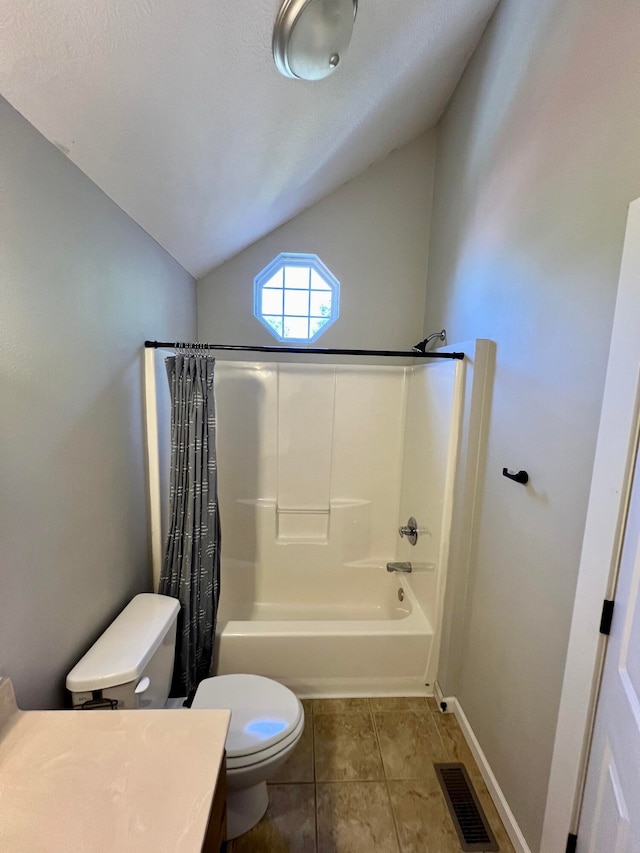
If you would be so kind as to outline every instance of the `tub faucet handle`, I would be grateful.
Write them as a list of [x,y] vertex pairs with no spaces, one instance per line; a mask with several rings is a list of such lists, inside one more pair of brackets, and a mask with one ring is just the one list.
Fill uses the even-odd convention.
[[401,526],[397,529],[401,538],[406,536],[411,545],[415,545],[418,537],[418,529],[416,520],[414,517],[410,517],[405,526]]

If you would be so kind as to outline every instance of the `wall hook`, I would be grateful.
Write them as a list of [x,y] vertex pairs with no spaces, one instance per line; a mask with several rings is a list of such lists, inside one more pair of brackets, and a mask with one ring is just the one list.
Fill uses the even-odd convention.
[[529,476],[527,472],[523,470],[516,472],[505,467],[502,472],[504,476],[515,481],[516,482],[524,485],[528,483],[529,479]]

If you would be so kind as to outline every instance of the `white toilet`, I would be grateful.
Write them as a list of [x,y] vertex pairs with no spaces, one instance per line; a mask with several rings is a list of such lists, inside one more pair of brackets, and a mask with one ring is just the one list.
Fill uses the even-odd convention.
[[[227,841],[247,831],[261,819],[268,805],[267,780],[292,752],[304,729],[304,711],[297,697],[286,687],[270,679],[255,675],[238,674],[207,678],[199,684],[192,708],[227,708],[231,710],[231,722],[226,741],[227,773]],[[155,594],[139,594],[130,602],[67,676],[66,685],[72,695],[73,707],[128,709],[164,708],[167,702],[174,661],[177,616],[180,608],[177,599]]]

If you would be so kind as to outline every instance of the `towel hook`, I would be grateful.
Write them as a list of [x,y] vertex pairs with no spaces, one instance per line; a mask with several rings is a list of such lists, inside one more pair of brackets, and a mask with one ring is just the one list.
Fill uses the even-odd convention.
[[529,482],[529,476],[527,472],[523,470],[517,472],[509,469],[505,467],[502,472],[504,476],[518,483],[525,485]]

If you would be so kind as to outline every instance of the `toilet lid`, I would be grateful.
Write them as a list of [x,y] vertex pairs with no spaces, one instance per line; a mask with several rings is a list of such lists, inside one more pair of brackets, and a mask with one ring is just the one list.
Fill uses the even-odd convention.
[[266,749],[284,739],[300,720],[303,708],[293,692],[271,679],[255,675],[235,674],[214,677],[203,680],[198,687],[191,709],[231,709],[231,719],[226,741],[226,749],[229,756],[249,755]]

